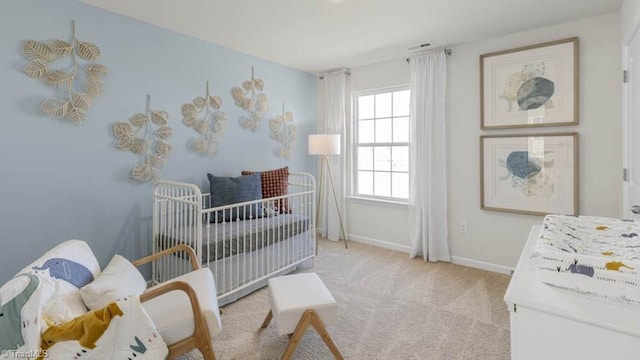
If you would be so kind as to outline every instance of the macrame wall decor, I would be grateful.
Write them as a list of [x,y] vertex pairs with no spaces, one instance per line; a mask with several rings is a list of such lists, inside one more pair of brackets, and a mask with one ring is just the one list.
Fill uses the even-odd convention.
[[[55,88],[58,92],[58,96],[46,99],[41,106],[42,111],[47,115],[57,118],[65,118],[76,124],[82,124],[86,119],[88,110],[92,107],[94,98],[103,94],[105,90],[103,79],[109,72],[108,68],[103,65],[96,63],[100,57],[100,49],[92,43],[77,40],[75,22],[72,20],[73,33],[71,43],[61,40],[54,40],[43,42],[32,40],[25,41],[23,45],[24,54],[30,60],[23,70],[31,78],[44,78],[47,84]],[[69,63],[60,69],[51,69],[50,65],[54,62],[65,58],[71,56]],[[75,90],[78,84],[82,85],[82,90]],[[84,65],[80,64],[80,59],[87,61]]]
[[201,135],[190,143],[190,147],[193,151],[202,154],[213,156],[217,154],[219,144],[226,125],[226,117],[223,111],[219,111],[222,101],[220,97],[210,95],[209,88],[209,81],[206,84],[206,92],[205,97],[198,96],[193,101],[182,106],[183,123],[188,127],[192,128]]
[[252,74],[251,79],[243,82],[242,84],[242,88],[236,87],[232,87],[232,94],[235,104],[245,110],[247,114],[240,118],[240,124],[245,130],[257,131],[259,127],[261,119],[268,109],[268,100],[266,95],[262,93],[264,86],[263,80],[254,78],[254,70],[252,66]]
[[[135,154],[140,156],[141,162],[132,169],[132,176],[135,180],[142,181],[154,180],[158,179],[160,175],[159,170],[166,162],[168,156],[172,150],[171,146],[166,142],[173,134],[172,129],[167,126],[169,115],[164,110],[151,110],[150,105],[150,97],[148,94],[146,112],[134,114],[127,122],[116,122],[113,127],[114,134],[118,141],[116,146],[123,150],[128,150]],[[151,151],[155,142],[155,152]]]
[[276,154],[276,155],[283,158],[288,159],[290,154],[290,147],[296,138],[296,127],[293,123],[293,114],[287,110],[285,113],[285,106],[283,102],[282,116],[281,114],[270,120],[269,127],[270,125],[270,137],[282,145]]

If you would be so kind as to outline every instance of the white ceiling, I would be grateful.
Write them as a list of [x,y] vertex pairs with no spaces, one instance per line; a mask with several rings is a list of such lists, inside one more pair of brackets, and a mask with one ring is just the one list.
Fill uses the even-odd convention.
[[407,56],[408,48],[430,41],[438,45],[455,45],[616,11],[620,8],[622,0],[225,0],[79,0],[86,3],[239,51],[294,68],[315,73],[342,67],[354,67]]

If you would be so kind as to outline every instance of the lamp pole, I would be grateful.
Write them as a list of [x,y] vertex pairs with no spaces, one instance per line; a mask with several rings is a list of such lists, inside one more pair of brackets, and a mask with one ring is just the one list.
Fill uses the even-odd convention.
[[[338,215],[339,222],[341,231],[342,231],[345,248],[348,249],[347,239],[347,235],[342,221],[342,217],[338,201],[332,174],[329,161],[329,155],[322,155],[321,158],[322,165],[320,171],[320,187],[318,191],[318,199],[316,217],[316,225],[317,227],[321,206],[322,196],[322,192],[324,185],[324,169],[326,165],[329,176],[330,184],[332,191],[333,197]],[[317,245],[316,250],[317,252]]]

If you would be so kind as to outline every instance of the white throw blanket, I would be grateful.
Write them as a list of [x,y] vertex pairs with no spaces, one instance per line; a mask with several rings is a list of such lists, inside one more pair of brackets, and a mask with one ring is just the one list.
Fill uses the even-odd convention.
[[[163,359],[168,353],[166,345],[140,303],[139,297],[135,296],[120,299],[103,309],[88,313],[79,290],[100,276],[99,264],[86,242],[79,240],[68,240],[58,245],[30,264],[0,288],[0,359],[35,359],[41,357],[66,360],[103,359]],[[42,339],[52,341],[42,346]]]
[[164,359],[168,353],[167,347],[151,320],[143,309],[137,295],[127,298],[121,299],[96,312],[91,312],[89,316],[82,316],[59,326],[53,326],[43,333],[42,337],[44,341],[51,340],[55,342],[45,350],[50,359],[76,359],[80,360],[117,359]]

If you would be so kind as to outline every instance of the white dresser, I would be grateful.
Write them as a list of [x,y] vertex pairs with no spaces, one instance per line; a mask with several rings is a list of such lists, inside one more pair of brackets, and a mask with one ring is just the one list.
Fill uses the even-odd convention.
[[504,298],[509,308],[510,314],[511,346],[512,360],[565,360],[569,359],[592,360],[617,359],[640,359],[640,306],[620,303],[581,294],[542,283],[537,277],[530,255],[535,245],[541,226],[533,226]]

